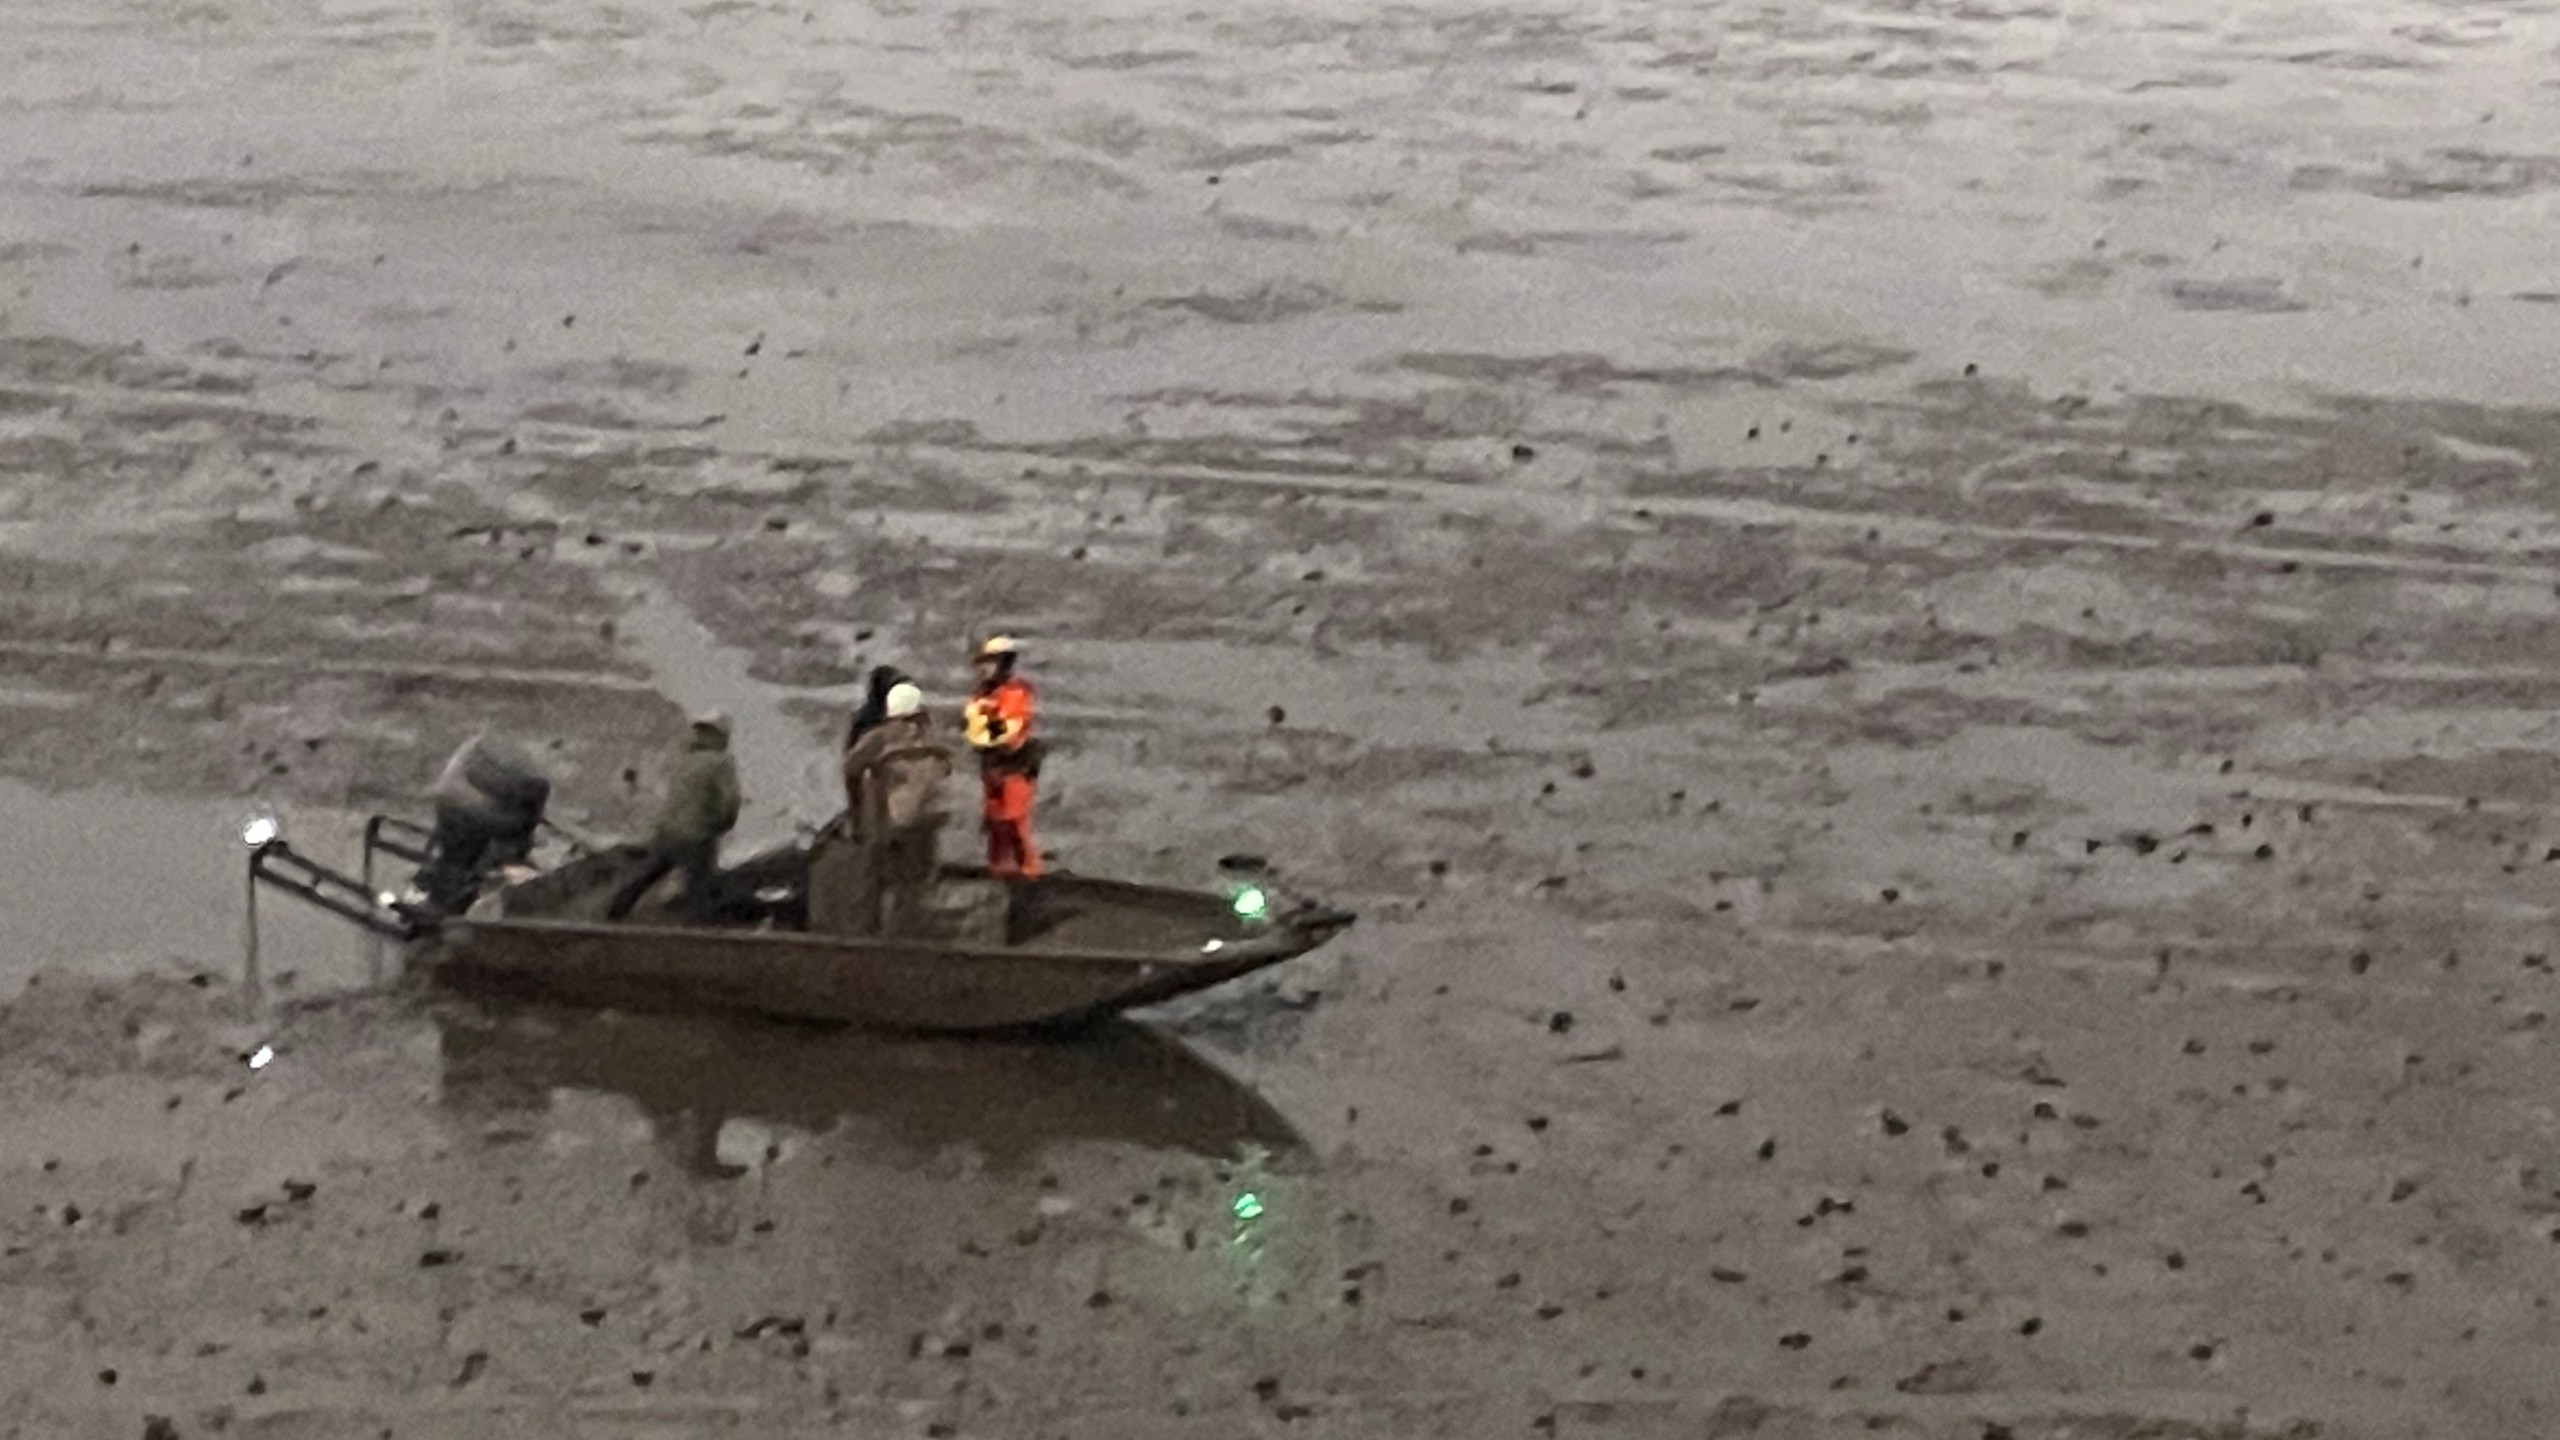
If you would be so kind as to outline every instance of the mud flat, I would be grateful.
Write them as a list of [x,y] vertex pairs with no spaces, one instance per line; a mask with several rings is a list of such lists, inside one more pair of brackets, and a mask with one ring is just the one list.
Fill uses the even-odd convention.
[[[18,0],[0,27],[0,926],[0,1405],[0,1436],[510,1436],[1267,1434],[2540,1440],[2560,1422],[2552,881],[2560,875],[2560,427],[2553,8],[2414,4],[1178,7]],[[640,820],[688,704],[740,710],[759,836],[818,817],[823,746],[863,665],[906,662],[948,700],[966,636],[996,623],[1031,639],[1059,746],[1044,834],[1076,866],[1174,880],[1249,845],[1364,916],[1356,934],[1281,976],[1070,1052],[961,1049],[552,1012],[488,1012],[369,992],[359,952],[323,939],[258,1014],[231,985],[238,921],[197,851],[254,801],[314,834],[407,796],[484,719],[546,747],[569,819],[611,831]],[[152,904],[113,905],[118,834],[146,835]]]

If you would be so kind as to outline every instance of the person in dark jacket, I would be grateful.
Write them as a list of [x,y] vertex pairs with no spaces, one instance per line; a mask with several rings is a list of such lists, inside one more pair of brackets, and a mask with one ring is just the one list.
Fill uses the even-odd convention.
[[428,857],[413,882],[431,907],[447,914],[468,907],[489,875],[503,866],[523,862],[529,855],[550,794],[550,782],[524,751],[483,729],[463,744],[449,759],[429,793],[434,806],[434,824]]
[[710,919],[713,879],[720,842],[735,825],[743,802],[734,759],[730,752],[731,724],[727,716],[713,711],[694,718],[688,743],[671,776],[666,797],[649,842],[646,860],[607,907],[607,919],[624,919],[644,895],[670,872],[681,870],[684,888],[675,908],[686,918],[698,921]]
[[912,683],[911,677],[897,667],[885,664],[875,667],[869,675],[867,699],[852,717],[844,748],[849,752],[871,731],[888,719],[888,703],[890,692],[899,685]]

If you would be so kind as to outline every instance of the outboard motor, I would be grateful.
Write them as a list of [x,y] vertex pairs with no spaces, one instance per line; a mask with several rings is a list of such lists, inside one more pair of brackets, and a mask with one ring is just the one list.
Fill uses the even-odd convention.
[[523,863],[529,856],[550,795],[550,781],[523,749],[483,731],[464,744],[447,763],[430,793],[436,811],[429,857],[414,881],[429,908],[448,916],[467,909],[492,874],[505,865]]

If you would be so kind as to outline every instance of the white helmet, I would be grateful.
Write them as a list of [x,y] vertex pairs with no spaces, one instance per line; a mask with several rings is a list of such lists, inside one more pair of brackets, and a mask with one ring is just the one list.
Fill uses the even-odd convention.
[[900,719],[912,717],[920,713],[923,706],[923,696],[920,688],[911,683],[901,682],[891,687],[886,694],[884,706],[885,716],[891,719]]

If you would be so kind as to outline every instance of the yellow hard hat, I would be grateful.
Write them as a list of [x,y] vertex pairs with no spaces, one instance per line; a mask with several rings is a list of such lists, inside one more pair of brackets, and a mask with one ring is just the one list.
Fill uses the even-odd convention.
[[984,659],[1016,655],[1020,652],[1015,638],[1005,635],[996,635],[987,638],[978,647],[973,658]]

